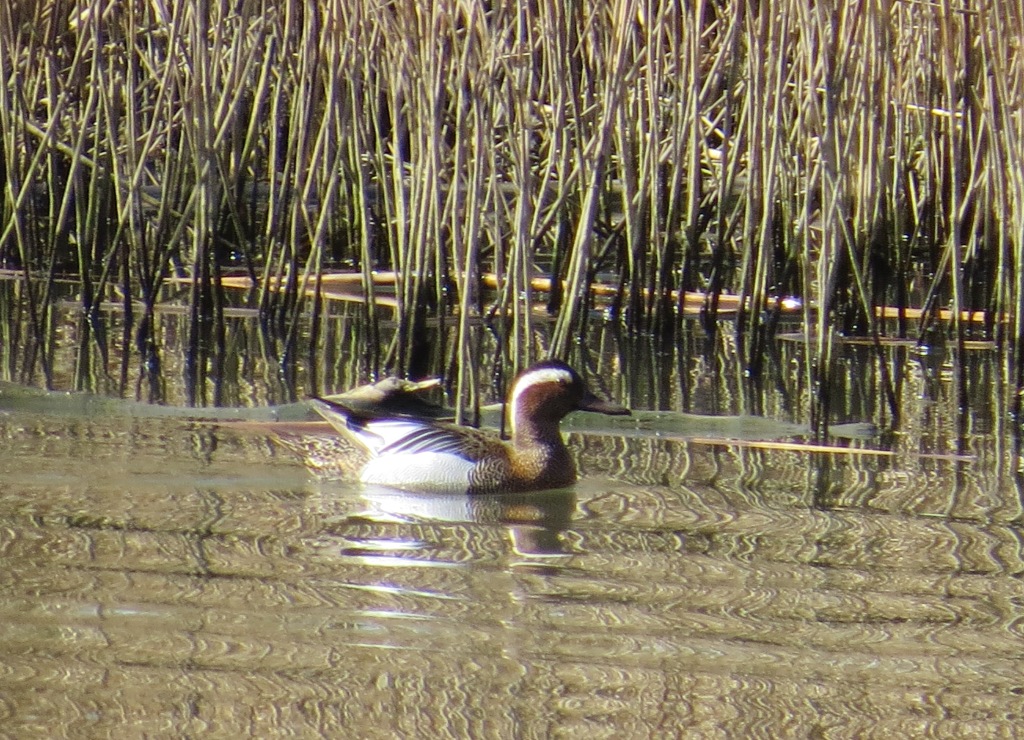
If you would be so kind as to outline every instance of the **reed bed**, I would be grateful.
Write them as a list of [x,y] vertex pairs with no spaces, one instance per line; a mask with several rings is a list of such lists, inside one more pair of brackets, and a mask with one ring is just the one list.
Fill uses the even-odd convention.
[[[953,310],[943,330],[959,345],[976,335],[1010,341],[1018,387],[1024,385],[1024,199],[1024,60],[1024,12],[1018,2],[875,2],[679,3],[632,0],[512,3],[353,0],[205,2],[14,0],[0,5],[0,265],[23,272],[44,369],[49,359],[45,338],[53,279],[72,274],[79,283],[83,326],[101,347],[109,341],[99,303],[114,298],[124,305],[123,342],[143,365],[159,372],[160,352],[152,332],[154,306],[172,296],[168,277],[186,278],[191,321],[187,378],[192,403],[206,402],[202,380],[224,352],[225,273],[243,271],[255,284],[245,300],[262,315],[284,374],[300,350],[299,316],[310,307],[302,298],[330,267],[361,271],[370,322],[368,368],[416,375],[429,366],[451,371],[461,408],[477,396],[478,347],[469,339],[472,321],[489,319],[510,370],[544,351],[563,356],[584,332],[597,280],[615,287],[602,305],[631,331],[671,337],[678,329],[686,292],[704,292],[706,327],[714,332],[720,294],[741,296],[737,347],[749,375],[758,376],[779,315],[771,299],[789,294],[803,300],[807,383],[829,388],[837,334],[925,336],[939,309]],[[373,322],[376,270],[394,270],[398,332],[385,345]],[[462,341],[418,342],[426,319],[438,319]],[[532,305],[544,299],[553,322],[541,348]],[[875,318],[881,305],[897,310],[896,328]],[[897,412],[887,363],[879,361],[885,392]],[[822,391],[815,415],[828,418],[828,392]],[[483,289],[483,273],[497,275],[497,290]],[[912,306],[924,311],[914,324],[900,312]],[[550,278],[550,293],[535,291],[537,276]],[[984,322],[962,321],[962,311],[982,313]]]

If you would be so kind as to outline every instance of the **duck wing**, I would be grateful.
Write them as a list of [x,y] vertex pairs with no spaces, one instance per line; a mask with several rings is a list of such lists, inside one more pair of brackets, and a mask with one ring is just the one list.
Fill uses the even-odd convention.
[[474,462],[482,456],[488,444],[492,444],[497,440],[478,430],[439,423],[429,420],[410,417],[374,416],[353,411],[342,404],[322,399],[312,399],[314,408],[341,433],[359,443],[375,456],[421,453],[430,453],[454,455],[465,460]]

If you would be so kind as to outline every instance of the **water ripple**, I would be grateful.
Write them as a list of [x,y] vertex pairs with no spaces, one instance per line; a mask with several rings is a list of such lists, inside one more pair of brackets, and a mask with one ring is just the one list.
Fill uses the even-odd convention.
[[[35,433],[6,431],[17,454],[0,459],[0,595],[0,721],[22,734],[112,734],[127,726],[139,734],[324,735],[537,736],[583,734],[629,736],[1012,735],[1024,712],[1024,566],[1012,486],[988,473],[965,475],[953,462],[930,463],[921,478],[852,459],[824,471],[792,458],[710,450],[676,442],[585,443],[587,474],[574,490],[518,497],[422,497],[312,482],[260,448],[231,447],[203,460],[163,439],[96,431],[61,446],[52,438],[38,451]],[[603,463],[594,450],[624,456]]]

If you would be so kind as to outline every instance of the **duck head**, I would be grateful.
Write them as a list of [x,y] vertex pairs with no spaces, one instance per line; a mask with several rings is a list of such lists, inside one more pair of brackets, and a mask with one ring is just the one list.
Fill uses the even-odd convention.
[[511,414],[513,439],[526,437],[540,438],[558,434],[558,423],[570,412],[580,410],[613,415],[629,415],[631,411],[619,404],[601,399],[590,391],[579,374],[567,364],[559,360],[545,360],[531,366],[520,373],[515,380],[509,399]]

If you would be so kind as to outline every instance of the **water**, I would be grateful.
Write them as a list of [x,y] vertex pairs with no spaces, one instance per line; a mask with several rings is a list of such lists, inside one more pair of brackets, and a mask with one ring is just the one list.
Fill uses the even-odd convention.
[[[270,422],[299,418],[293,399],[367,381],[361,313],[326,306],[319,330],[295,356],[294,377],[283,377],[277,347],[245,316],[229,320],[225,356],[209,366],[198,396],[220,397],[235,410],[184,410],[186,316],[169,311],[158,316],[162,376],[153,382],[132,347],[103,353],[81,329],[73,303],[57,312],[49,350],[51,382],[61,390],[83,385],[100,394],[163,398],[165,405],[24,390],[44,382],[15,283],[0,284],[0,312],[7,317],[0,355],[0,391],[0,735],[12,737],[587,737],[1010,737],[1024,720],[1024,568],[1021,460],[1001,356],[986,349],[965,356],[968,407],[960,412],[952,355],[938,346],[921,353],[901,344],[884,348],[901,413],[893,420],[871,348],[839,347],[830,419],[855,436],[824,439],[844,451],[812,452],[805,431],[814,388],[806,380],[803,344],[786,340],[771,346],[762,383],[746,378],[730,331],[712,341],[688,324],[672,344],[621,335],[601,324],[572,357],[600,392],[637,410],[633,418],[571,416],[564,425],[582,474],[574,489],[512,497],[419,496],[316,480],[292,453],[272,443]],[[493,339],[485,332],[476,341],[483,392],[493,400]],[[109,315],[111,341],[126,335],[117,313]],[[882,432],[864,439],[865,422]],[[441,360],[453,350],[436,342]]]
[[53,407],[19,410],[0,411],[0,728],[9,737],[325,736],[330,737],[1012,737],[1024,720],[1024,597],[1019,464],[999,434],[977,432],[962,457],[942,453],[935,428],[895,440],[886,454],[832,455],[713,442],[702,428],[695,439],[574,433],[569,438],[583,475],[574,490],[502,498],[413,496],[311,478],[297,459],[252,427],[114,413],[63,415]]

